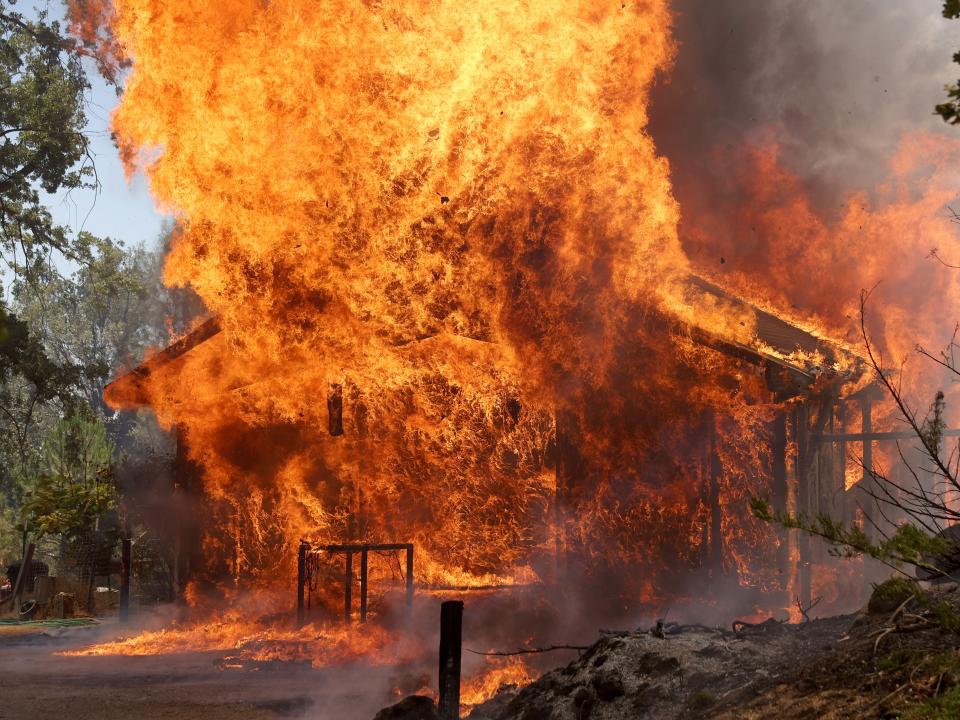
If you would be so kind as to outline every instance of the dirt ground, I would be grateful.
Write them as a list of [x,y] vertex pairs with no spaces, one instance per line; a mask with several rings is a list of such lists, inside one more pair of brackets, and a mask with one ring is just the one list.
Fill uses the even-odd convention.
[[[554,668],[526,688],[515,688],[474,709],[473,720],[597,720],[715,718],[720,720],[890,718],[947,720],[960,717],[960,589],[955,585],[938,590],[921,602],[915,598],[884,608],[792,626],[775,623],[736,629],[667,623],[661,628],[608,632],[571,663],[556,657]],[[116,637],[122,629],[114,620],[85,627],[6,628],[0,635],[0,720],[152,720],[156,719],[205,720],[296,718],[303,720],[368,720],[400,698],[394,688],[409,687],[417,669],[354,665],[314,669],[301,662],[272,662],[256,666],[223,661],[237,656],[230,651],[179,653],[139,657],[64,656],[58,653]],[[951,630],[943,629],[944,618],[959,625]],[[937,610],[939,604],[952,609],[946,615]]]
[[389,690],[395,686],[395,669],[355,666],[313,670],[299,666],[280,670],[222,669],[217,665],[225,653],[213,652],[140,657],[83,657],[61,656],[56,652],[117,634],[118,626],[109,620],[95,627],[53,631],[0,635],[0,720],[234,720],[272,720],[279,718],[370,720],[378,709],[396,700]]

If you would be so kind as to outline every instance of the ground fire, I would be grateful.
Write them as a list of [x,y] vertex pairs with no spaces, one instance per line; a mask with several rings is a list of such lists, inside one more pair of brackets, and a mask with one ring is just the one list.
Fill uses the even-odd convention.
[[[957,486],[937,491],[926,458],[952,443],[952,313],[959,299],[955,199],[960,140],[925,130],[903,132],[877,180],[838,191],[827,204],[810,186],[776,124],[714,149],[703,170],[656,143],[685,76],[684,13],[669,2],[117,1],[72,3],[72,19],[96,58],[130,66],[111,128],[130,176],[144,175],[157,205],[176,219],[163,282],[195,293],[203,308],[186,331],[119,371],[102,392],[111,412],[149,414],[177,441],[173,476],[153,503],[163,509],[153,528],[172,547],[172,587],[182,610],[170,621],[64,650],[63,659],[219,653],[221,672],[403,670],[388,678],[392,697],[435,697],[445,717],[542,717],[484,702],[573,703],[588,718],[594,703],[616,702],[649,686],[603,679],[611,667],[635,668],[664,698],[681,680],[648,644],[676,637],[677,667],[707,656],[713,683],[701,700],[708,705],[737,690],[729,642],[768,642],[758,655],[794,652],[794,630],[819,617],[851,613],[870,601],[890,559],[876,549],[915,516],[890,500],[915,501],[910,478],[945,503],[932,535],[956,520]],[[443,620],[439,678],[435,677],[438,608],[463,602],[463,684],[460,685],[460,618]],[[558,650],[578,654],[566,673],[533,685]],[[920,371],[902,361],[917,346],[939,363]],[[652,626],[641,639],[627,631],[602,630],[599,645],[582,644],[597,628]],[[125,531],[123,613],[129,612],[129,527]],[[898,418],[944,391],[913,427]],[[130,514],[139,492],[135,470],[124,483]],[[837,527],[857,552],[837,552]],[[804,522],[829,517],[834,524],[805,532]],[[814,632],[819,650],[835,627]]]

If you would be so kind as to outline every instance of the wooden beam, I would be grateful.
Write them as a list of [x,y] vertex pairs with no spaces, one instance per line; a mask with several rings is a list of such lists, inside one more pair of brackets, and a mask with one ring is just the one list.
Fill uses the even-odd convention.
[[[912,431],[886,431],[876,432],[869,431],[857,433],[825,433],[814,439],[819,442],[866,442],[918,439],[916,433]],[[945,429],[942,433],[944,437],[960,437],[960,429]]]
[[141,395],[143,383],[151,374],[181,357],[197,346],[220,333],[222,329],[218,318],[214,316],[202,323],[188,334],[161,351],[148,358],[138,366],[115,379],[104,388],[104,396],[127,402],[146,402],[146,398]]

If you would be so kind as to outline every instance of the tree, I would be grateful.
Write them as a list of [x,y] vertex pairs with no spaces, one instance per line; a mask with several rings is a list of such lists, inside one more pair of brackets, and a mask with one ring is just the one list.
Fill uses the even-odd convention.
[[136,362],[147,347],[166,341],[164,296],[160,291],[160,258],[158,253],[140,246],[128,249],[120,242],[81,233],[77,243],[83,245],[87,261],[66,277],[41,263],[37,265],[35,274],[43,278],[41,282],[16,281],[12,287],[19,317],[28,322],[60,366],[78,368],[77,389],[90,407],[105,415],[112,413],[103,403],[103,389],[111,375],[126,364]]
[[43,449],[43,464],[34,486],[28,492],[22,510],[24,518],[39,536],[58,535],[70,540],[82,539],[93,529],[106,533],[116,533],[119,526],[116,515],[117,504],[112,472],[116,449],[107,436],[104,426],[89,412],[80,411],[57,422],[45,438]]
[[40,12],[36,20],[29,20],[13,9],[9,0],[0,0],[0,256],[14,274],[29,277],[35,263],[54,250],[71,260],[84,261],[83,246],[75,244],[67,230],[55,224],[41,200],[40,190],[50,193],[94,185],[96,177],[85,131],[85,93],[90,87],[83,67],[81,47],[63,33],[59,23],[48,20],[46,12]]
[[[946,123],[955,125],[960,123],[960,83],[946,86],[948,101],[937,105],[934,112],[940,115]],[[960,18],[960,0],[944,0],[943,7],[943,17],[950,19]],[[960,64],[960,52],[953,54],[953,62]]]
[[[921,461],[911,461],[901,442],[897,441],[899,460],[907,472],[907,480],[896,479],[877,464],[861,465],[873,483],[863,488],[866,502],[876,508],[878,519],[873,519],[873,513],[864,513],[866,527],[847,525],[825,514],[813,517],[774,510],[765,498],[752,498],[751,505],[754,516],[789,529],[797,529],[825,540],[842,557],[870,556],[902,572],[903,565],[913,569],[915,577],[934,580],[954,576],[960,568],[960,505],[960,441],[947,448],[945,441],[944,394],[938,391],[926,413],[921,413],[908,401],[902,386],[902,364],[899,372],[891,371],[867,331],[867,303],[870,293],[863,290],[860,302],[860,329],[866,358],[875,380],[886,392],[920,452]],[[953,363],[956,333],[946,352],[933,353],[919,345],[917,353],[960,380],[960,369]],[[938,620],[945,629],[960,630],[960,617],[943,605]],[[917,587],[917,598],[922,601],[922,595]]]

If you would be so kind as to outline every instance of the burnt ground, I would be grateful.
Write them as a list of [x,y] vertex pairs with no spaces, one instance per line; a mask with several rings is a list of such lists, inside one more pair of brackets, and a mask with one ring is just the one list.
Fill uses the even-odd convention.
[[[960,616],[960,590],[954,585],[936,590],[929,600],[883,598],[859,614],[790,625],[772,622],[735,631],[694,625],[664,625],[661,633],[648,629],[606,633],[577,659],[548,673],[524,689],[507,689],[469,715],[474,720],[602,720],[649,718],[660,720],[767,718],[960,718],[960,644],[957,633],[943,630],[942,623]],[[55,652],[115,636],[120,628],[107,621],[94,628],[55,629],[29,635],[0,633],[0,719],[49,718],[68,720],[170,719],[199,720],[298,718],[309,720],[332,718],[368,720],[396,697],[391,688],[410,686],[409,669],[355,665],[312,670],[301,663],[278,662],[225,670],[224,651],[183,653],[141,657],[69,657]]]
[[743,627],[741,632],[695,625],[666,625],[661,633],[653,629],[605,635],[576,661],[546,674],[535,683],[509,697],[502,696],[475,710],[470,720],[602,720],[626,718],[647,718],[658,720],[702,716],[705,710],[728,696],[756,684],[783,676],[799,661],[813,660],[838,641],[852,624],[851,616],[813,621],[798,627],[772,621],[753,627]]
[[302,718],[306,720],[371,718],[378,708],[392,701],[390,689],[398,683],[394,668],[351,666],[313,670],[296,663],[281,663],[237,670],[223,669],[224,651],[182,653],[137,657],[76,657],[56,655],[58,651],[113,637],[120,631],[115,623],[103,622],[97,627],[14,636],[0,633],[0,719],[11,720],[275,720],[279,718]]
[[960,618],[960,591],[953,585],[931,589],[926,599],[911,598],[901,587],[887,596],[877,595],[860,614],[789,625],[772,622],[736,631],[695,626],[668,626],[663,634],[648,630],[604,636],[576,661],[548,673],[523,690],[507,690],[469,716],[474,720],[588,720],[713,718],[727,720],[826,718],[960,718],[960,636],[943,628]]

